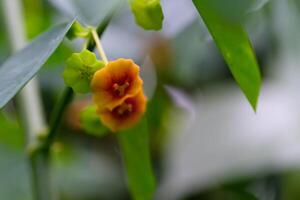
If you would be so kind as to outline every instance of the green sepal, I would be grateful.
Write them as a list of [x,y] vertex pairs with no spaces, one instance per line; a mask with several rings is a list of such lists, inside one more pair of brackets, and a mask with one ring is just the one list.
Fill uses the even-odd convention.
[[81,127],[86,133],[100,137],[105,135],[108,133],[108,129],[102,124],[96,110],[97,110],[96,106],[94,105],[88,105],[80,114],[80,119]]
[[68,32],[67,35],[68,39],[72,40],[73,39],[78,38],[76,37],[85,38],[89,38],[91,33],[90,29],[88,28],[83,27],[78,21],[75,21],[71,28]]
[[86,93],[90,92],[90,83],[94,73],[105,65],[104,62],[97,60],[96,55],[92,52],[88,51],[86,49],[79,53],[73,53],[68,59],[66,63],[67,65],[63,73],[63,76],[65,84],[73,89],[75,92],[80,93]]

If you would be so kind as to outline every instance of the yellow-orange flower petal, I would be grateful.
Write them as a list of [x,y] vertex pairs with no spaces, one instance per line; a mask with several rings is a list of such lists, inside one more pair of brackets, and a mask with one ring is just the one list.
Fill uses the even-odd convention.
[[102,122],[105,125],[109,128],[114,132],[130,128],[134,126],[140,119],[142,117],[146,110],[146,98],[143,92],[141,91],[135,96],[127,98],[124,102],[111,110],[107,109],[103,110],[99,110],[99,115]]
[[143,82],[139,75],[139,66],[135,64],[132,60],[122,58],[117,60],[109,62],[106,66],[96,72],[93,77],[91,84],[92,90],[94,95],[93,98],[94,102],[98,107],[99,109],[103,109],[107,108],[111,110],[122,103],[126,98],[134,96],[142,89]]

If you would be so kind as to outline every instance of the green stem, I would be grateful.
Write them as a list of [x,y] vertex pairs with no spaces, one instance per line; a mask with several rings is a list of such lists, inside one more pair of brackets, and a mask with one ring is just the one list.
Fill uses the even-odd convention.
[[93,38],[96,44],[96,46],[98,50],[101,57],[105,64],[108,64],[108,60],[106,55],[105,53],[99,37],[97,32],[96,29],[92,28],[91,30]]
[[52,200],[53,198],[52,193],[52,189],[50,181],[50,177],[49,160],[48,153],[44,151],[42,151],[37,154],[30,156],[30,162],[32,178],[32,185],[34,197],[34,199],[39,200]]
[[[105,30],[111,20],[117,9],[116,7],[115,10],[114,10],[108,15],[107,15],[100,25],[98,27],[96,30],[96,31],[100,38],[101,37]],[[94,40],[90,39],[88,44],[87,47],[88,50],[93,51],[96,45]]]
[[61,120],[63,116],[63,113],[66,107],[71,101],[74,95],[73,91],[70,87],[66,87],[64,90],[62,95],[55,105],[55,106],[51,115],[49,128],[49,132],[43,143],[41,147],[41,149],[48,151],[55,137],[60,124]]

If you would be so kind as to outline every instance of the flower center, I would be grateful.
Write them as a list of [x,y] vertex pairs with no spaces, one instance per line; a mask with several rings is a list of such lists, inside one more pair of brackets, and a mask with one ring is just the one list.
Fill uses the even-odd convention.
[[130,84],[126,81],[124,84],[120,85],[118,83],[114,83],[113,88],[116,93],[117,91],[118,96],[124,96],[125,92],[125,91],[129,86]]
[[118,107],[117,112],[119,115],[125,115],[123,114],[128,113],[132,112],[132,106],[133,105],[124,103],[122,104]]

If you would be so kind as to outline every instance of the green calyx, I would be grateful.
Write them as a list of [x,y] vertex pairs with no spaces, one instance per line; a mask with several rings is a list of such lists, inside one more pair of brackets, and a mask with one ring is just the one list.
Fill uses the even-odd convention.
[[91,106],[87,106],[80,114],[80,119],[81,127],[86,133],[97,136],[103,136],[108,133],[108,129],[103,125],[102,124],[97,113],[95,105],[89,105]]
[[91,32],[89,28],[86,28],[82,26],[79,22],[75,21],[70,30],[68,31],[67,36],[70,40],[74,39],[78,37],[83,38],[89,38],[91,34]]
[[80,93],[85,93],[90,92],[90,83],[94,73],[105,65],[104,62],[97,60],[96,55],[92,52],[88,51],[86,49],[79,53],[73,53],[68,59],[66,63],[67,65],[63,73],[63,76],[65,84],[73,89],[75,92]]

